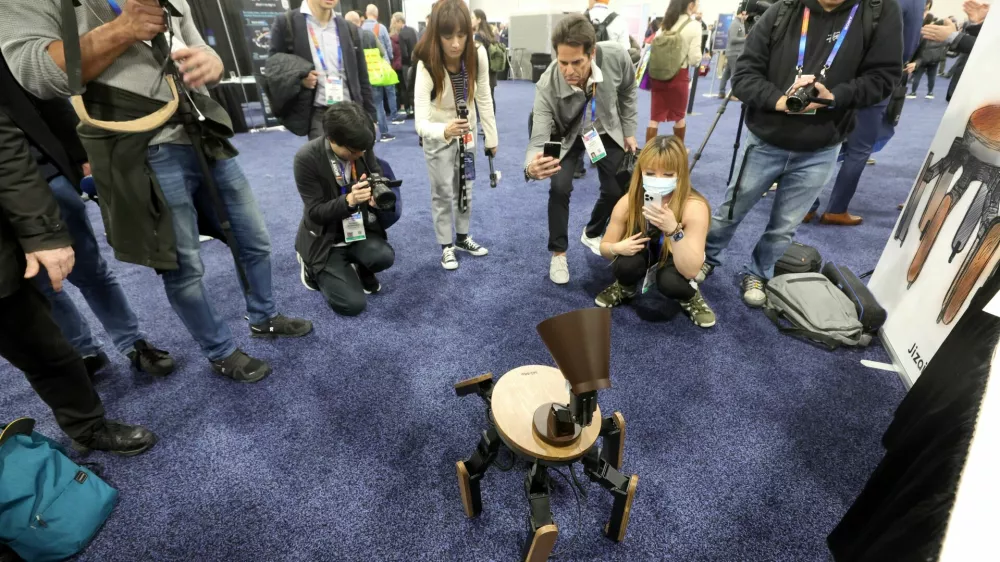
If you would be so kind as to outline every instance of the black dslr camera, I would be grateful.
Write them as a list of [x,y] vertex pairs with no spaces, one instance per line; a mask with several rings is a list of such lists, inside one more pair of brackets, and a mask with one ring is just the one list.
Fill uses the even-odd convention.
[[830,105],[831,101],[822,98],[818,98],[819,93],[815,85],[808,85],[799,88],[787,97],[786,102],[786,106],[789,112],[796,113],[803,111],[810,103],[817,103],[823,105]]
[[746,21],[747,32],[754,25],[759,18],[773,3],[765,0],[741,0],[735,14],[746,12],[747,16]]
[[367,179],[371,188],[373,198],[377,209],[381,211],[390,212],[394,210],[397,198],[391,188],[399,188],[402,184],[402,180],[390,180],[381,174],[375,173],[370,173]]

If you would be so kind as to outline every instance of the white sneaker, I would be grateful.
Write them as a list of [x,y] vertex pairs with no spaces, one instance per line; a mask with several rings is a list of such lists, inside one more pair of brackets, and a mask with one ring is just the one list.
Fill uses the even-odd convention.
[[925,99],[930,100],[936,99],[935,98],[934,94],[927,94],[926,96],[925,94]]
[[600,248],[602,237],[587,237],[586,228],[582,231],[581,239],[581,243],[587,247],[595,254],[599,256],[601,255]]
[[459,266],[458,260],[457,260],[454,246],[449,246],[444,248],[442,253],[441,264],[445,270],[457,270]]
[[917,95],[915,93],[911,93],[906,95],[906,99],[916,99]]
[[564,255],[553,255],[551,259],[549,275],[552,282],[562,285],[568,283],[570,278],[569,273],[567,257]]

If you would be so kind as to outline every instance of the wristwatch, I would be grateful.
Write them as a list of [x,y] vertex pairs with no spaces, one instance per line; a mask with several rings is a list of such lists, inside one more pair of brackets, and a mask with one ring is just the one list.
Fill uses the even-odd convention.
[[532,181],[534,178],[529,174],[528,170],[528,166],[527,165],[524,169],[524,173],[525,181],[528,182]]
[[681,241],[684,237],[684,231],[679,227],[674,233],[670,235],[671,240],[675,243]]

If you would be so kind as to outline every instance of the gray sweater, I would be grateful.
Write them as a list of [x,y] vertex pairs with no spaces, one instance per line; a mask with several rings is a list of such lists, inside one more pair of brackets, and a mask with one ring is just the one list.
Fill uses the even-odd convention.
[[[3,0],[4,8],[0,12],[0,48],[14,75],[26,90],[43,99],[71,96],[67,76],[55,63],[46,51],[50,43],[61,40],[61,0]],[[140,41],[131,46],[94,81],[161,101],[169,101],[171,97],[166,81],[159,76],[160,69],[150,47]],[[172,39],[173,50],[183,46],[203,48],[215,54],[206,44],[195,26],[188,0],[172,0],[172,4],[184,16],[171,18],[176,35]],[[107,0],[81,0],[81,6],[76,8],[79,34],[84,34],[116,18]],[[150,144],[188,142],[180,125],[164,128]],[[201,93],[208,95],[203,87]]]
[[745,23],[739,19],[734,17],[733,21],[728,30],[726,53],[727,58],[732,59],[738,58],[743,52],[746,39],[746,32]]

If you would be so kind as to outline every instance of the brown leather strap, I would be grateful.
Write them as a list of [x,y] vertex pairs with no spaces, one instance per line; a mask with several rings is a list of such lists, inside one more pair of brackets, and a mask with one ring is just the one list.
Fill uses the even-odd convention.
[[71,103],[81,122],[86,125],[115,132],[128,133],[141,133],[155,130],[166,124],[174,115],[178,109],[179,95],[173,76],[167,74],[166,79],[173,98],[165,105],[154,113],[138,119],[127,121],[104,121],[91,118],[81,95],[71,96]]

